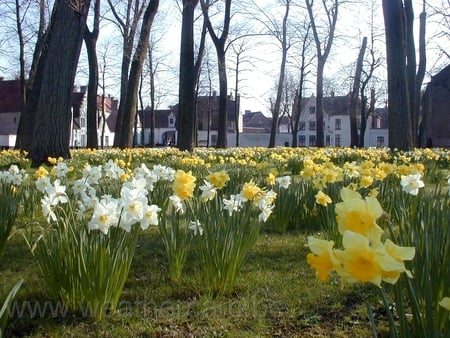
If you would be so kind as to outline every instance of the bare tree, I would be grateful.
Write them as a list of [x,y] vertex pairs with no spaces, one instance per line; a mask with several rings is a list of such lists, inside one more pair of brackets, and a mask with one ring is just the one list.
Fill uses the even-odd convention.
[[205,19],[209,34],[214,44],[216,51],[218,64],[219,82],[219,113],[218,134],[216,147],[221,148],[226,148],[227,144],[227,129],[228,125],[227,108],[227,83],[226,60],[226,43],[228,36],[231,17],[231,0],[225,0],[225,6],[224,17],[220,37],[215,32],[209,16],[209,9],[211,4],[210,0],[200,0],[203,14]]
[[[328,0],[322,0],[323,11],[325,12],[326,19],[326,23],[319,24],[318,19],[313,10],[314,0],[305,0],[310,20],[317,51],[317,67],[316,90],[316,146],[323,147],[324,143],[323,92],[323,79],[324,67],[330,52],[333,40],[338,14],[339,0],[326,1]],[[326,28],[321,40],[319,29],[324,24]]]
[[86,147],[95,149],[98,148],[98,137],[97,133],[98,121],[97,111],[98,109],[97,100],[99,76],[97,52],[97,43],[100,30],[100,0],[94,0],[94,9],[93,28],[91,32],[87,26],[85,29],[84,40],[88,56],[89,72],[88,90],[86,110],[87,120],[87,142]]
[[350,94],[349,114],[350,120],[350,146],[355,147],[359,146],[358,129],[357,122],[357,118],[356,114],[359,100],[360,85],[364,56],[367,45],[367,37],[364,37],[361,45],[356,64],[355,75],[353,81],[353,88]]

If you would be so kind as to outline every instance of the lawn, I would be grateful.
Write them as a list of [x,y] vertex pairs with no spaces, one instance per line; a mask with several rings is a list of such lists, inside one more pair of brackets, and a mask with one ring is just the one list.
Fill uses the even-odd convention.
[[[17,216],[0,260],[0,306],[19,279],[25,279],[11,304],[4,337],[349,337],[398,336],[444,337],[450,330],[448,311],[438,304],[443,298],[450,296],[449,199],[448,184],[450,152],[442,149],[392,153],[385,149],[358,150],[346,149],[251,149],[208,150],[200,149],[192,154],[182,153],[174,149],[82,151],[74,152],[70,161],[51,159],[49,165],[36,169],[29,168],[27,159],[18,152],[1,152],[0,159],[3,174],[0,178],[3,186],[16,185],[11,199],[1,197],[5,206],[16,197],[19,204]],[[307,257],[311,252],[310,236],[334,243],[334,249],[342,252],[342,234],[338,230],[335,205],[342,202],[342,187],[348,187],[362,195],[360,203],[377,200],[385,213],[375,220],[382,230],[382,244],[389,239],[401,246],[415,249],[414,259],[401,264],[401,274],[392,279],[392,271],[382,272],[379,286],[375,277],[362,282],[334,267],[330,270],[326,281],[319,280]],[[137,238],[119,248],[124,253],[132,252],[129,271],[123,267],[128,256],[120,256],[113,263],[121,268],[124,285],[114,284],[120,291],[117,303],[94,316],[86,289],[99,291],[98,285],[108,286],[116,277],[114,271],[108,273],[102,247],[115,232],[94,222],[96,207],[87,208],[87,196],[75,194],[77,180],[89,181],[98,198],[88,199],[98,204],[104,194],[123,198],[127,191],[143,189],[137,180],[146,176],[146,202],[162,209],[144,230],[133,225]],[[61,209],[50,201],[47,215],[41,208],[41,198],[68,196],[68,203],[60,200]],[[174,170],[170,179],[159,181],[151,177],[157,171],[163,177],[161,165]],[[231,196],[247,196],[248,206],[230,207]],[[215,189],[205,183],[205,179],[220,185],[217,171],[230,177],[222,187]],[[72,291],[56,292],[57,284],[66,280],[77,285]],[[63,238],[59,233],[61,224],[76,229],[74,236]],[[134,208],[118,203],[122,211],[119,222],[125,222]],[[53,247],[56,239],[74,238],[77,244]],[[51,189],[37,191],[45,176],[49,178]],[[167,199],[170,194],[187,197],[175,205]],[[217,280],[234,271],[237,277],[226,280],[225,288]],[[11,174],[10,165],[18,165],[21,179]],[[319,190],[331,199],[327,204],[316,196]],[[179,178],[183,187],[177,187],[175,170],[184,170]],[[70,276],[92,276],[92,280],[84,281]],[[43,257],[56,261],[45,268]],[[100,171],[98,182],[92,182],[97,167]],[[242,256],[242,263],[224,256]],[[96,251],[85,244],[89,242],[101,248]],[[185,214],[174,211],[177,206],[185,208]],[[83,200],[83,209],[76,205],[75,200]],[[409,177],[412,181],[405,187],[401,183]],[[49,278],[49,271],[55,271],[56,278]],[[369,243],[370,251],[374,245],[372,238]],[[424,187],[416,187],[423,179]],[[143,200],[139,193],[135,200]],[[173,273],[179,265],[179,274]],[[250,241],[255,232],[255,242]]]

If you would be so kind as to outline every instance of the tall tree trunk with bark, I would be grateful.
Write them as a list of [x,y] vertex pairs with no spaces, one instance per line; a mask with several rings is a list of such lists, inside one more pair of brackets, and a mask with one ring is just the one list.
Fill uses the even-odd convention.
[[[356,67],[354,80],[353,87],[350,97],[349,115],[350,117],[350,140],[351,138],[350,147],[356,147],[361,146],[358,141],[358,131],[357,118],[356,114],[358,103],[361,75],[362,70],[365,51],[367,44],[367,37],[364,37],[362,43],[358,57]],[[362,129],[360,132],[362,133]]]
[[28,118],[32,115],[32,133],[24,136],[19,129],[18,137],[29,137],[33,142],[23,149],[28,151],[34,167],[46,162],[48,157],[57,157],[70,158],[69,144],[72,118],[71,107],[72,91],[86,23],[90,0],[71,1],[57,0],[54,5],[49,28],[44,43],[44,48],[38,62],[35,76],[29,97],[28,97],[22,118]]
[[275,102],[272,109],[272,120],[271,129],[268,148],[275,147],[276,141],[276,137],[278,130],[278,122],[280,113],[280,109],[285,79],[286,67],[287,53],[289,48],[287,40],[287,23],[289,12],[290,4],[290,0],[286,0],[285,5],[285,13],[283,19],[281,37],[281,42],[282,56],[281,60],[279,78],[277,88],[277,93],[276,97]]
[[[327,30],[322,42],[319,35],[318,28],[316,21],[317,20],[313,12],[313,0],[305,0],[310,20],[317,51],[317,67],[316,90],[316,146],[320,147],[324,147],[324,124],[323,89],[323,77],[324,67],[332,46],[337,21],[339,1],[337,0],[333,0],[331,5],[328,7],[325,0],[322,1],[323,8],[326,13],[328,25]],[[322,43],[324,47],[322,48]]]
[[387,59],[388,85],[388,103],[389,125],[389,146],[391,149],[396,148],[403,150],[410,150],[413,146],[413,141],[408,84],[408,76],[406,66],[405,35],[405,20],[402,0],[382,0],[385,26]]
[[89,76],[87,98],[87,142],[86,147],[95,149],[98,148],[98,118],[97,114],[98,110],[97,98],[99,77],[97,53],[96,47],[99,34],[100,12],[100,0],[95,0],[94,9],[94,23],[92,32],[86,27],[84,38],[88,57],[89,71]]
[[[28,149],[31,147],[33,140],[29,136],[33,131],[34,121],[34,116],[25,109],[27,98],[31,90],[32,84],[35,77],[36,70],[44,45],[44,40],[47,24],[46,19],[45,0],[39,0],[39,25],[36,42],[27,82],[25,78],[25,69],[21,67],[25,67],[25,60],[21,61],[20,79],[21,87],[21,95],[22,99],[21,106],[21,116],[18,129],[15,147],[17,149]],[[16,6],[17,20],[19,20],[20,4],[16,0]],[[24,34],[20,26],[18,23],[18,28],[19,40],[24,39],[19,37]]]
[[125,105],[126,115],[124,115],[122,133],[118,146],[121,148],[131,148],[133,144],[133,127],[136,118],[137,104],[137,96],[142,68],[149,44],[149,37],[153,20],[157,12],[159,4],[159,0],[151,0],[144,14],[140,35],[137,47],[131,64]]
[[177,121],[177,128],[178,132],[177,147],[181,150],[193,151],[195,141],[195,117],[196,113],[195,108],[195,100],[196,76],[194,62],[194,14],[195,8],[198,4],[198,0],[183,0],[182,24],[181,39],[180,62],[179,104],[179,109]]
[[203,13],[209,34],[214,44],[216,51],[218,63],[219,83],[219,95],[218,134],[216,148],[226,148],[227,144],[227,129],[228,121],[227,100],[228,102],[227,93],[227,89],[226,56],[225,44],[228,37],[231,15],[231,0],[225,0],[225,9],[222,32],[220,37],[215,33],[209,18],[208,9],[210,2],[209,0],[205,3],[205,0],[200,0]]

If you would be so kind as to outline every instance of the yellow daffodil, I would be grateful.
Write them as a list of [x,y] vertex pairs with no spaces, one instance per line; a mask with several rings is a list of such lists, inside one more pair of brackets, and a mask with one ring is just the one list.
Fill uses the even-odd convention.
[[269,174],[266,179],[266,183],[269,185],[275,185],[276,181],[276,177],[273,173],[269,173]]
[[318,279],[324,281],[328,280],[329,276],[337,262],[335,257],[333,251],[334,242],[325,240],[318,239],[312,236],[308,236],[308,244],[309,248],[312,252],[307,255],[307,262],[310,266],[316,270],[316,275]]
[[181,199],[185,199],[189,198],[193,196],[193,190],[194,192],[196,178],[192,175],[191,171],[187,172],[181,170],[177,170],[175,174],[175,178],[172,187],[175,194]]
[[332,202],[331,198],[326,194],[322,191],[320,191],[315,195],[316,203],[321,205],[326,206],[330,203]]
[[215,172],[214,172],[207,176],[206,179],[213,185],[218,189],[219,189],[223,188],[230,179],[229,175],[223,170]]
[[262,189],[256,185],[253,181],[252,181],[245,183],[242,189],[241,194],[242,196],[248,200],[252,200],[258,195],[262,193]]
[[344,202],[337,203],[335,207],[336,215],[339,231],[342,235],[346,231],[350,231],[355,232],[367,237],[371,241],[375,243],[379,243],[383,231],[376,222],[379,217],[384,213],[377,199],[373,197],[366,197],[364,201],[361,195],[357,192],[344,187],[341,191],[341,197]]
[[399,246],[392,242],[391,240],[387,239],[384,245],[385,252],[398,262],[398,263],[403,265],[403,270],[383,271],[383,280],[389,283],[394,284],[396,283],[399,277],[401,272],[405,272],[408,276],[408,277],[412,278],[411,272],[405,268],[403,261],[408,260],[412,260],[415,255],[415,247],[405,247]]
[[335,255],[341,263],[341,269],[337,270],[338,274],[348,281],[370,282],[380,287],[384,275],[391,273],[403,272],[405,270],[403,262],[399,262],[391,256],[385,252],[384,247],[380,245],[374,247],[370,246],[368,239],[362,235],[351,231],[346,231],[343,235],[343,244],[344,250],[335,250]]

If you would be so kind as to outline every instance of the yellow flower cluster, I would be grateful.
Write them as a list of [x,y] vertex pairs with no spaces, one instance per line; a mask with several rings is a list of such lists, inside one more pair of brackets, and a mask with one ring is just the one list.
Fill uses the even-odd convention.
[[327,280],[333,271],[345,282],[370,282],[380,287],[382,281],[395,284],[403,271],[412,278],[411,273],[405,268],[404,260],[412,260],[415,254],[415,248],[398,246],[388,239],[382,244],[381,239],[382,230],[375,221],[384,213],[377,200],[371,196],[364,199],[360,194],[347,188],[343,188],[340,195],[344,201],[335,205],[339,230],[343,237],[342,244],[344,249],[335,249],[333,241],[319,239],[312,236],[308,237],[308,245],[311,251],[307,256],[307,263],[316,270],[316,276],[323,281]]
[[191,171],[187,172],[181,170],[177,170],[174,179],[172,187],[174,194],[182,200],[192,197],[196,184],[195,185],[196,178],[192,175]]
[[223,188],[230,179],[229,175],[223,170],[215,172],[214,172],[210,174],[206,177],[207,180],[218,189],[219,189]]

